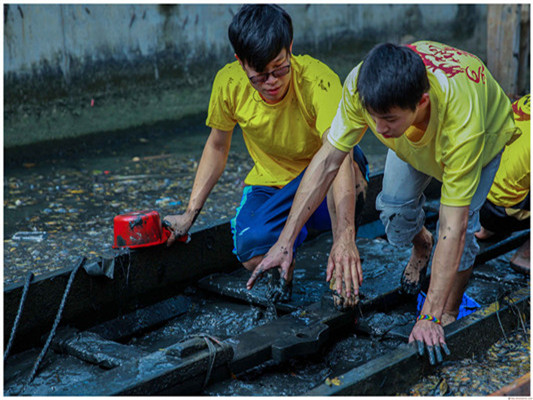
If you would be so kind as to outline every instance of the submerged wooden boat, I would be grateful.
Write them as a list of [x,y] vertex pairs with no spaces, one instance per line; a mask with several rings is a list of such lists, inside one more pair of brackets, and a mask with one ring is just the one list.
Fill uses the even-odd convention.
[[[372,175],[358,241],[365,276],[360,309],[341,313],[333,307],[324,279],[324,269],[332,239],[327,233],[305,243],[298,253],[292,301],[285,303],[269,304],[266,294],[268,286],[264,279],[251,292],[244,289],[248,276],[233,254],[229,221],[192,233],[191,243],[144,248],[129,252],[119,251],[89,262],[104,269],[107,274],[89,275],[80,265],[39,277],[27,285],[19,284],[4,289],[4,346],[12,336],[9,356],[4,361],[4,395],[15,395],[243,394],[249,389],[230,389],[241,377],[270,365],[278,366],[303,357],[315,357],[349,332],[386,337],[398,345],[384,356],[382,351],[370,351],[371,355],[340,367],[325,380],[321,375],[312,381],[271,392],[253,389],[251,394],[335,395],[340,394],[393,394],[416,381],[426,366],[405,343],[414,319],[404,317],[417,311],[415,300],[406,298],[399,292],[399,280],[408,251],[394,249],[380,238],[385,233],[374,209],[374,200],[381,187],[382,174]],[[529,319],[529,286],[524,279],[491,264],[497,257],[517,247],[530,236],[527,231],[484,246],[478,258],[473,280],[481,309],[446,328],[448,340],[458,358],[489,346],[502,335],[501,329],[510,329],[516,325],[516,308]],[[428,198],[427,222],[430,226],[436,219],[440,186],[433,182],[425,193]],[[384,322],[371,324],[381,314],[401,320],[404,324],[390,323],[386,332],[375,332]],[[483,329],[484,339],[467,340],[473,329]],[[385,378],[393,391],[383,388]],[[332,386],[331,378],[340,377],[337,383]]]

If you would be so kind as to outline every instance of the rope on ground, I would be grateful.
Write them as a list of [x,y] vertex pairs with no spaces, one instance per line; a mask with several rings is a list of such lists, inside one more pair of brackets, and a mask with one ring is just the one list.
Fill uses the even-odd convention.
[[203,333],[198,334],[189,336],[181,341],[186,340],[193,338],[202,338],[206,343],[208,347],[209,353],[209,357],[208,368],[206,373],[206,377],[203,384],[202,389],[206,387],[211,376],[212,370],[214,366],[216,359],[216,348],[214,344],[218,344],[220,346],[221,344],[219,340],[213,336]]
[[82,267],[86,260],[86,257],[81,257],[79,262],[77,266],[72,270],[57,313],[51,330],[46,342],[33,367],[29,377],[21,392],[24,392],[26,388],[33,380],[41,363],[45,356],[47,352],[52,340],[55,335],[55,332],[59,324],[66,301],[68,295],[75,276],[80,267]]
[[4,353],[4,360],[6,360],[11,350],[18,327],[22,313],[29,288],[29,286],[34,276],[33,272],[29,272],[27,275],[24,286],[19,305],[18,310],[14,322],[10,335],[10,337]]

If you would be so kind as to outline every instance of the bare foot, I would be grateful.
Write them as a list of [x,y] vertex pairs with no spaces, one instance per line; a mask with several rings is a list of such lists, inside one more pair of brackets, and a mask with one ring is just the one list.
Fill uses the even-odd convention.
[[421,231],[417,234],[413,240],[413,247],[411,253],[411,257],[403,272],[401,279],[401,289],[406,294],[415,296],[420,292],[423,279],[427,270],[429,263],[434,240],[432,235],[424,226]]
[[346,297],[346,288],[344,282],[342,284],[342,290],[340,296],[336,290],[336,278],[334,274],[330,281],[329,287],[332,292],[333,301],[335,306],[339,311],[343,311],[350,308],[354,308],[359,302],[359,295],[356,296],[352,291],[350,297]]
[[515,253],[511,259],[510,264],[513,269],[518,272],[525,274],[530,274],[530,240],[528,239]]
[[484,227],[480,227],[482,228],[477,232],[474,233],[475,237],[480,240],[486,240],[493,236],[495,233],[484,228]]

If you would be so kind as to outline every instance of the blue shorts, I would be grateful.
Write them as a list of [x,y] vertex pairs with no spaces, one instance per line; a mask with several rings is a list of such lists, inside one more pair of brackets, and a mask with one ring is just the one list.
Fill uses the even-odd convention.
[[[294,197],[305,171],[303,172],[281,189],[267,186],[245,186],[240,205],[237,209],[236,215],[231,221],[231,226],[234,243],[233,252],[242,263],[256,256],[265,255],[277,240],[284,226],[292,205]],[[321,232],[331,230],[331,223],[326,198],[320,205],[304,226],[295,241],[294,250],[304,242],[310,230]],[[354,149],[354,160],[358,165],[368,182],[368,163],[362,151],[357,145]]]

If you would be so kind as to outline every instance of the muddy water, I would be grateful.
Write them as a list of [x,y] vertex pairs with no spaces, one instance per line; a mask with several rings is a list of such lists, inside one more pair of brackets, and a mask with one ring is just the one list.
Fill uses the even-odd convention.
[[[185,210],[202,150],[209,131],[204,125],[204,117],[200,116],[178,124],[175,128],[139,129],[121,136],[111,132],[91,139],[89,143],[76,142],[43,144],[40,154],[20,149],[6,152],[6,167],[4,173],[4,283],[21,282],[30,270],[36,275],[75,265],[78,255],[97,256],[110,249],[113,242],[113,219],[116,215],[137,210],[153,209],[164,215],[180,213]],[[225,171],[210,195],[194,226],[193,231],[233,217],[240,202],[244,179],[253,165],[245,149],[240,129],[236,128],[233,136],[232,147]],[[373,170],[381,170],[384,160],[384,147],[371,135],[365,135],[363,146]],[[43,242],[11,240],[14,233],[26,231],[46,232]],[[43,158],[42,154],[54,154],[49,158]]]
[[[40,195],[39,190],[46,191],[46,200],[52,200],[56,197],[61,198],[62,191],[68,190],[69,185],[75,186],[76,176],[68,176],[76,172],[87,175],[93,175],[94,180],[98,180],[101,174],[111,177],[133,163],[141,161],[151,161],[146,167],[153,167],[152,174],[172,180],[179,180],[185,176],[193,177],[206,140],[209,134],[209,129],[203,125],[203,117],[197,117],[188,125],[173,129],[159,129],[155,131],[145,131],[141,129],[134,131],[126,138],[121,139],[104,133],[98,138],[93,138],[93,147],[82,150],[69,149],[74,143],[67,144],[64,152],[55,152],[51,149],[52,158],[41,158],[35,154],[28,158],[23,147],[12,150],[11,161],[4,171],[5,204],[4,211],[4,232],[8,237],[26,221],[42,212],[46,205],[44,200],[24,201],[20,197],[27,195]],[[383,169],[386,149],[370,132],[363,139],[361,145],[370,163],[371,172]],[[251,166],[241,132],[237,125],[233,135],[230,154],[239,154],[245,161],[242,166],[227,165],[228,173],[235,173],[235,168],[243,180]],[[167,165],[163,162],[169,158],[177,158],[182,168],[178,171],[161,169]],[[62,142],[43,144],[41,155],[47,153],[50,146],[56,148],[63,146]],[[66,200],[64,205],[67,210],[72,210],[76,205],[76,200]],[[96,210],[88,210],[90,215],[97,214]]]

